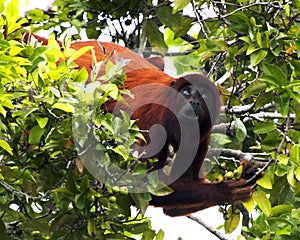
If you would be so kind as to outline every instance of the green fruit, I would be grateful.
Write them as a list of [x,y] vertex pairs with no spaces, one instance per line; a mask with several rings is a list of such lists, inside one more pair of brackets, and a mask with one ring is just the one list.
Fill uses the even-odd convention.
[[109,202],[112,203],[116,203],[117,199],[115,196],[110,196],[109,198]]
[[222,169],[226,169],[226,163],[224,162],[223,161],[220,165],[220,166]]
[[235,176],[234,175],[232,171],[228,171],[225,175],[225,176],[227,179],[231,179]]
[[113,192],[118,193],[120,192],[120,190],[119,186],[113,186],[112,189]]
[[120,194],[123,195],[128,195],[128,188],[124,186],[122,187],[120,187]]

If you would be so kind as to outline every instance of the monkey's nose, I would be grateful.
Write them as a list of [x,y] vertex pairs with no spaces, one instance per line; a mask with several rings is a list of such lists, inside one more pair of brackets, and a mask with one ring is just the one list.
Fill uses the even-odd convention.
[[187,119],[191,119],[193,120],[198,119],[198,116],[192,106],[193,105],[188,104],[186,105],[182,108],[180,115],[181,113],[183,117]]

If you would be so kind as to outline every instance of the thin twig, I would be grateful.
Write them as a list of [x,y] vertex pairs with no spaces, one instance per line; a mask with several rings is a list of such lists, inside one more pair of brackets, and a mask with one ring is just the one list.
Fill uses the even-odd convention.
[[196,8],[196,4],[194,0],[192,1],[191,1],[194,13],[196,17],[197,21],[200,26],[202,31],[205,38],[207,39],[209,38],[207,33],[206,32],[204,28],[204,24],[203,24],[199,15]]
[[195,216],[188,216],[188,218],[196,222],[201,225],[211,233],[221,240],[230,240],[223,235],[223,234],[218,231],[213,227],[203,221],[202,219],[194,217]]
[[280,142],[276,152],[275,160],[276,164],[278,161],[279,155],[282,147],[285,141],[286,141],[287,133],[290,128],[290,113],[289,115],[288,113],[286,122],[283,136]]
[[14,188],[8,184],[4,181],[0,179],[0,185],[5,189],[10,192],[14,195],[18,197],[26,199],[26,203],[27,202],[30,200],[36,201],[38,200],[42,200],[40,199],[42,198],[38,197],[31,196],[26,193],[20,191]]
[[222,18],[226,18],[231,15],[235,14],[235,13],[243,10],[244,9],[250,8],[254,6],[265,5],[271,5],[276,6],[274,5],[278,4],[278,8],[282,8],[280,7],[281,5],[279,1],[275,1],[271,3],[269,2],[258,2],[243,6],[239,8],[238,8],[231,12],[222,16],[220,16],[221,20]]
[[253,182],[253,181],[258,179],[258,176],[260,176],[262,172],[266,171],[269,166],[272,166],[270,165],[274,162],[273,159],[270,159],[268,163],[266,164],[254,174],[251,178],[246,181],[247,184]]

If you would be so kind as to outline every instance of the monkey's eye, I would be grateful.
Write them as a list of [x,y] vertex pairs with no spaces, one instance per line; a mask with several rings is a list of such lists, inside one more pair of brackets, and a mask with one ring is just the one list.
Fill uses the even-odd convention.
[[192,97],[196,95],[197,91],[193,86],[189,85],[184,87],[180,90],[180,91],[182,95],[186,98],[188,98]]

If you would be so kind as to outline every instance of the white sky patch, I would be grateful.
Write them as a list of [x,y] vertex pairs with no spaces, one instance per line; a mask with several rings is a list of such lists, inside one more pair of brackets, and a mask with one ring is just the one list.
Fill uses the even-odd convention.
[[54,1],[55,0],[20,0],[20,8],[21,14],[23,14],[27,11],[31,9],[37,8],[45,10],[49,8]]

